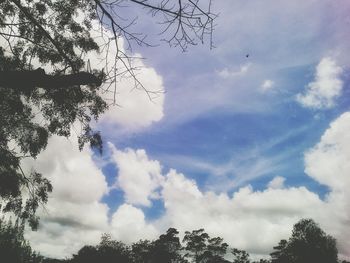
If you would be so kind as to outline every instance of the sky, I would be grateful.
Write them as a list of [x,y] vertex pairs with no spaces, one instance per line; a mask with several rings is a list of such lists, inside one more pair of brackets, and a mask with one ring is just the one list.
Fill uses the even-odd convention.
[[[35,168],[50,179],[54,188],[46,208],[39,211],[41,219],[39,231],[25,233],[33,248],[48,256],[57,257],[69,257],[85,244],[98,244],[102,233],[110,233],[113,238],[129,243],[142,239],[154,239],[171,227],[175,227],[181,232],[202,228],[212,236],[221,236],[231,246],[248,251],[255,257],[265,257],[279,241],[290,236],[293,225],[302,218],[313,218],[326,232],[336,238],[341,257],[350,259],[350,154],[350,78],[349,74],[350,60],[350,2],[346,0],[245,1],[241,0],[214,1],[212,9],[219,14],[213,36],[215,48],[210,50],[208,43],[191,47],[185,52],[163,44],[152,48],[134,47],[135,55],[146,58],[137,62],[141,68],[138,78],[149,90],[162,91],[151,102],[144,91],[133,89],[129,80],[120,81],[117,91],[117,106],[110,108],[94,126],[103,133],[104,151],[102,156],[88,148],[79,151],[76,136],[67,138],[51,137],[47,147],[35,161],[24,163],[27,169]],[[145,13],[139,16],[145,19],[135,27],[148,33],[150,39],[156,39],[159,26]]]

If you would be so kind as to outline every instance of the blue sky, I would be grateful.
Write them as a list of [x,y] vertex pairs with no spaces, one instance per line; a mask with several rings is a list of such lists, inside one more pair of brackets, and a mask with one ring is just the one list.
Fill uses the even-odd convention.
[[[94,212],[78,215],[73,213],[44,215],[41,230],[29,236],[35,246],[44,253],[57,256],[68,255],[83,242],[97,243],[101,232],[110,232],[114,237],[130,243],[139,238],[154,238],[168,227],[176,227],[181,231],[203,227],[212,235],[223,236],[230,245],[246,250],[256,256],[265,256],[281,238],[287,238],[294,223],[302,217],[312,217],[329,233],[337,238],[342,256],[350,257],[348,229],[350,218],[350,204],[346,187],[350,185],[349,173],[350,153],[347,130],[350,126],[349,51],[350,35],[349,2],[344,0],[316,1],[257,1],[223,0],[213,2],[213,10],[219,14],[214,33],[215,48],[210,50],[207,44],[190,47],[186,53],[164,44],[154,48],[134,47],[134,52],[146,58],[141,64],[140,78],[150,90],[165,90],[151,102],[142,91],[131,91],[127,83],[121,82],[117,95],[118,107],[111,108],[97,125],[104,137],[105,151],[102,157],[85,149],[81,157],[71,148],[75,143],[64,146],[64,142],[52,141],[52,145],[58,145],[76,157],[74,164],[64,170],[73,177],[80,173],[79,164],[90,165],[91,176],[79,198],[65,199],[70,209],[81,203]],[[57,184],[48,208],[58,212],[64,206],[60,200],[69,196],[53,171],[49,177]],[[159,29],[143,10],[137,10],[142,20],[135,28],[149,32],[149,39],[154,40]],[[80,228],[60,224],[60,217],[74,218],[85,224]],[[84,193],[98,193],[95,198],[85,202]],[[56,238],[56,242],[41,242],[50,233]],[[77,188],[71,189],[80,193],[79,180],[86,180],[83,176],[76,179]],[[45,154],[37,160],[38,167],[46,161]],[[258,242],[254,236],[260,232],[264,241]],[[99,221],[100,227],[85,227]]]
[[[342,74],[343,86],[342,96],[336,97],[336,105],[328,109],[312,109],[302,106],[296,99],[296,94],[304,92],[306,86],[314,80],[316,66],[324,56],[335,53],[339,57],[341,52],[347,52],[340,47],[334,46],[337,31],[350,31],[345,29],[346,19],[345,12],[338,9],[341,2],[320,4],[314,0],[301,4],[288,4],[271,1],[265,3],[234,1],[223,1],[213,4],[219,14],[214,35],[215,49],[209,50],[208,45],[191,47],[185,54],[178,49],[171,49],[166,45],[153,48],[135,47],[146,59],[146,64],[153,67],[163,78],[165,90],[164,117],[143,131],[114,137],[111,133],[111,140],[119,148],[145,149],[150,157],[161,162],[164,170],[175,168],[197,182],[201,189],[221,191],[220,185],[225,181],[240,177],[240,181],[229,186],[224,191],[232,192],[238,187],[248,183],[255,189],[261,190],[274,176],[283,175],[288,186],[298,186],[303,185],[323,198],[329,189],[305,174],[303,156],[305,151],[317,143],[331,121],[349,109],[350,104],[347,74]],[[262,91],[261,86],[267,79],[272,79],[273,87],[267,92]],[[238,167],[217,171],[231,162]],[[269,163],[260,168],[253,168],[265,159]],[[105,172],[107,177],[115,175],[116,165],[113,170]],[[153,217],[153,213],[160,214],[156,206],[147,216]],[[108,204],[113,207],[114,199],[106,198]],[[155,26],[150,23],[150,39]],[[228,76],[223,77],[219,74],[225,70]],[[240,72],[243,67],[247,68],[247,72]],[[142,30],[149,25],[141,25]],[[117,192],[118,199],[123,195]],[[307,17],[304,12],[312,16]]]

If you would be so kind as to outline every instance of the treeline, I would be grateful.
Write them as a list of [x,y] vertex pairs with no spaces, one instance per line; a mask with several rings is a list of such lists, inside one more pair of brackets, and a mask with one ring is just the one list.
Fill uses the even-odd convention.
[[185,232],[182,242],[179,237],[179,232],[174,228],[169,228],[166,233],[162,235],[157,239],[152,241],[148,240],[141,240],[131,245],[128,245],[120,241],[113,240],[110,235],[106,234],[102,235],[100,243],[95,246],[91,246],[87,245],[83,247],[69,259],[56,259],[44,258],[32,250],[28,242],[24,239],[23,232],[23,226],[16,223],[5,222],[0,220],[0,262],[5,263],[340,263],[348,263],[350,262],[338,260],[338,253],[335,239],[325,233],[312,219],[303,219],[294,225],[291,237],[287,240],[281,240],[273,249],[268,259],[262,259],[255,261],[251,260],[249,255],[246,251],[232,248],[220,237],[211,237],[202,229]]

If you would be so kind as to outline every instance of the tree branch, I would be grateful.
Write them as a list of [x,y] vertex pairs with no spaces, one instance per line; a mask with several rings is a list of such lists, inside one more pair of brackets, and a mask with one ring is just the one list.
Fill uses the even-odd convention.
[[65,53],[60,46],[42,26],[32,15],[20,2],[20,0],[12,0],[12,1],[28,19],[31,22],[42,31],[42,32],[46,37],[52,44],[56,49],[59,54],[63,57],[65,61],[69,64],[73,71],[74,73],[76,70],[76,68],[71,60]]
[[77,85],[93,85],[100,86],[102,83],[101,79],[90,73],[84,72],[80,72],[68,75],[58,75],[54,76],[50,75],[47,75],[43,69],[40,68],[36,70],[20,71],[0,71],[0,86],[7,87],[31,87],[54,88],[67,87]]

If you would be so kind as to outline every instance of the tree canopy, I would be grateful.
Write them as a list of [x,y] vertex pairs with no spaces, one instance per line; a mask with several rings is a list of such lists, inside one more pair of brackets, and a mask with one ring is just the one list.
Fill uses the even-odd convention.
[[337,259],[337,250],[334,238],[324,233],[314,221],[310,219],[305,219],[301,220],[295,224],[291,237],[287,240],[281,240],[277,246],[275,246],[270,258],[261,259],[256,261],[252,261],[249,254],[243,250],[235,248],[230,248],[221,237],[211,237],[202,229],[185,232],[184,238],[181,243],[179,236],[179,232],[174,228],[170,228],[163,234],[154,240],[140,240],[132,244],[126,244],[120,241],[114,240],[109,234],[103,234],[101,238],[100,243],[94,246],[90,245],[86,245],[70,258],[66,259],[56,259],[44,258],[32,250],[29,243],[23,238],[23,225],[18,223],[13,224],[2,219],[0,221],[0,251],[1,259],[6,262],[17,263],[96,263],[102,262],[105,263],[113,262],[128,263],[303,263],[305,262],[350,263],[345,260],[341,261]]
[[328,235],[311,219],[303,219],[294,225],[292,235],[288,240],[281,240],[277,246],[273,248],[276,250],[271,254],[272,259],[272,263],[285,263],[283,262],[298,263],[316,262],[321,263],[334,263],[338,262],[338,251],[336,245],[336,241],[332,236]]
[[[124,12],[125,8],[133,9],[138,8],[145,11],[145,15],[152,15],[155,21],[162,22],[162,39],[172,46],[178,46],[184,50],[190,45],[194,45],[205,40],[208,35],[210,43],[215,15],[211,11],[211,1],[163,1],[132,0],[128,1],[74,0],[70,1],[60,0],[2,0],[0,4],[0,108],[1,112],[0,121],[0,193],[1,203],[0,212],[11,212],[31,225],[35,229],[38,224],[38,217],[34,214],[39,205],[47,202],[48,194],[52,189],[50,182],[42,175],[36,171],[22,171],[21,162],[24,158],[36,158],[41,151],[45,149],[49,137],[53,135],[69,137],[71,133],[71,126],[76,123],[80,126],[77,130],[80,149],[88,143],[102,152],[102,142],[100,132],[92,129],[90,125],[91,120],[98,118],[115,100],[118,78],[125,76],[133,77],[136,88],[147,90],[135,75],[131,50],[134,44],[152,46],[146,37],[146,32],[134,33],[133,28],[137,17],[125,15],[133,12]],[[103,54],[102,68],[90,63],[88,58],[92,54]],[[101,95],[112,93],[111,102]],[[108,53],[113,44],[116,53]],[[112,64],[108,63],[112,56]]]
[[31,249],[29,242],[25,240],[23,234],[24,226],[17,220],[14,224],[10,221],[4,220],[3,217],[0,221],[0,257],[2,262],[21,263],[38,263],[42,261],[42,257]]

